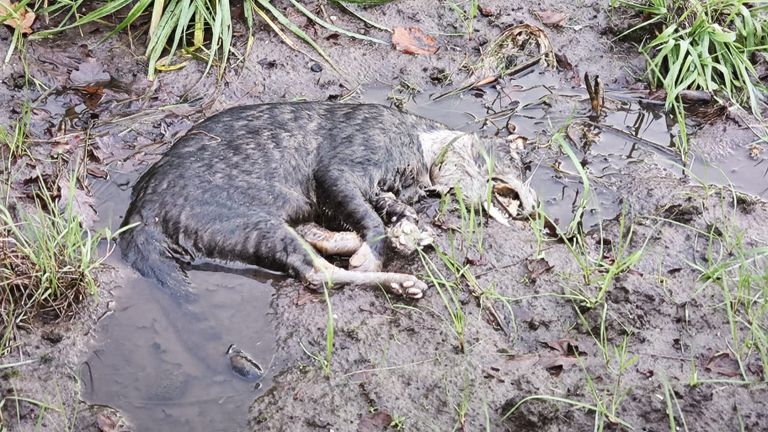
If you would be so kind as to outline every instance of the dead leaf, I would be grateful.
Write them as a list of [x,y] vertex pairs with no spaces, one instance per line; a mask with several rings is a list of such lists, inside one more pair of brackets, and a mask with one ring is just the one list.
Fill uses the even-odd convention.
[[728,377],[735,377],[740,375],[740,370],[739,365],[736,359],[732,357],[730,353],[726,352],[719,352],[710,357],[704,366],[705,370]]
[[78,70],[70,72],[70,80],[74,86],[84,86],[108,82],[111,78],[109,74],[104,71],[103,65],[100,64],[94,61],[87,61],[80,64]]
[[484,17],[490,17],[495,15],[495,11],[491,8],[483,5],[480,5],[478,9],[479,9],[480,14]]
[[558,67],[562,70],[566,72],[566,77],[570,77],[569,78],[574,86],[581,86],[581,79],[579,75],[578,69],[571,63],[566,54],[562,53],[555,53],[556,62]]
[[538,363],[546,369],[552,376],[556,377],[560,375],[564,370],[569,368],[578,362],[578,358],[587,355],[585,352],[580,351],[574,339],[565,338],[554,341],[541,343],[558,352],[555,354],[542,354]]
[[546,259],[542,258],[536,259],[527,259],[526,264],[528,271],[528,276],[532,279],[536,279],[544,273],[552,269],[553,267]]
[[57,156],[70,151],[79,145],[78,139],[68,139],[63,141],[59,141],[52,145],[50,153],[53,156]]
[[579,348],[575,340],[568,338],[563,338],[553,341],[541,341],[541,343],[550,348],[557,351],[562,355],[574,357],[586,355],[587,353],[579,350]]
[[758,360],[756,360],[751,362],[747,365],[747,369],[748,371],[756,376],[761,377],[762,380],[765,380],[765,372],[763,364]]
[[108,415],[103,413],[99,413],[96,418],[96,422],[100,432],[115,432],[117,429],[117,422]]
[[567,19],[568,15],[560,12],[546,10],[542,11],[533,12],[536,16],[544,25],[552,27],[562,27]]
[[5,20],[4,24],[16,29],[20,30],[22,34],[28,34],[32,33],[31,27],[36,17],[36,14],[26,7],[20,8],[17,3],[13,3],[9,0],[0,0],[0,15],[4,16],[7,15],[13,17]]
[[84,86],[81,90],[83,94],[83,100],[87,108],[93,111],[104,96],[104,89],[102,86],[94,85],[88,85]]
[[377,411],[375,413],[363,416],[358,425],[358,432],[378,432],[387,430],[392,421],[392,417],[387,411]]
[[90,165],[87,168],[87,172],[90,176],[102,179],[107,179],[108,177],[108,172],[104,169],[101,167]]
[[406,54],[427,55],[434,54],[438,49],[437,43],[434,37],[426,34],[419,27],[394,27],[392,37],[392,42],[396,50]]
[[322,298],[322,297],[318,292],[303,288],[298,291],[298,292],[296,299],[294,301],[295,305],[302,306],[306,304],[311,303],[319,302]]
[[98,218],[97,213],[93,204],[93,198],[88,195],[85,191],[76,187],[76,185],[72,185],[70,179],[66,177],[61,177],[58,182],[60,190],[60,196],[57,204],[60,208],[64,208],[71,203],[72,209],[82,224],[86,228],[91,228]]
[[647,379],[649,379],[653,378],[655,374],[654,370],[650,369],[642,369],[638,370],[638,373],[643,376]]

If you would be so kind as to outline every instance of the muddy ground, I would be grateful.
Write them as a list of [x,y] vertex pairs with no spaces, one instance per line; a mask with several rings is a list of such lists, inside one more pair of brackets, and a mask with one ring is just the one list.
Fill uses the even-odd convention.
[[[100,276],[101,292],[74,320],[22,333],[19,344],[1,364],[30,360],[28,364],[3,369],[4,425],[8,430],[287,430],[373,431],[378,430],[594,430],[596,412],[553,401],[533,400],[504,417],[520,401],[529,396],[550,396],[608,408],[607,429],[671,430],[667,407],[669,400],[677,427],[692,430],[767,430],[765,373],[755,350],[742,352],[740,369],[733,356],[734,342],[719,285],[702,281],[694,267],[713,255],[705,234],[715,227],[726,236],[739,233],[748,248],[766,244],[768,207],[763,198],[738,194],[727,188],[699,184],[709,169],[685,176],[672,152],[605,131],[597,146],[576,150],[587,163],[594,193],[587,216],[585,241],[591,257],[609,264],[622,256],[616,251],[632,225],[628,251],[643,251],[637,263],[608,284],[607,303],[591,310],[569,296],[578,291],[594,293],[606,274],[595,270],[586,284],[577,260],[562,241],[538,238],[529,221],[516,221],[508,228],[488,222],[482,248],[457,247],[457,258],[469,265],[480,286],[508,299],[474,298],[463,282],[460,303],[466,318],[465,351],[460,352],[445,304],[434,288],[423,300],[404,302],[374,290],[350,287],[332,292],[335,337],[329,377],[307,353],[324,352],[327,309],[322,297],[276,275],[248,272],[243,276],[202,271],[192,277],[211,300],[200,307],[222,338],[196,340],[222,352],[230,342],[238,343],[269,369],[259,388],[197,366],[182,345],[197,337],[195,323],[180,337],[178,324],[162,321],[172,306],[112,254]],[[608,86],[614,125],[621,129],[643,113],[642,129],[651,131],[645,139],[668,145],[670,128],[662,115],[622,96],[624,90],[644,90],[638,79],[644,63],[632,45],[612,38],[628,24],[625,14],[612,15],[604,1],[481,2],[490,14],[476,18],[471,39],[447,3],[401,0],[363,12],[384,26],[417,26],[436,37],[441,49],[432,56],[407,56],[387,46],[365,44],[306,24],[345,73],[341,75],[294,51],[261,25],[252,51],[232,64],[219,83],[196,62],[147,82],[142,54],[143,38],[121,35],[97,45],[107,29],[98,25],[26,45],[27,73],[41,84],[24,89],[24,65],[17,57],[3,68],[1,92],[4,124],[17,117],[22,99],[32,101],[31,136],[37,140],[32,158],[13,167],[12,194],[26,196],[35,167],[53,179],[88,149],[90,196],[82,205],[100,211],[94,227],[118,227],[136,176],[196,120],[233,105],[301,99],[387,102],[386,95],[413,86],[423,94],[405,107],[463,129],[498,134],[494,125],[481,126],[462,113],[506,108],[518,99],[531,104],[513,117],[519,133],[531,138],[524,153],[546,213],[565,227],[583,187],[573,166],[549,138],[570,119],[586,119],[589,104],[578,76],[597,72]],[[427,98],[465,80],[460,65],[503,29],[522,22],[541,25],[535,11],[558,11],[569,15],[565,28],[544,27],[558,53],[565,54],[576,70],[534,71],[498,84],[504,99],[492,88],[452,98],[443,105],[432,106]],[[754,138],[737,115],[723,115],[702,126],[691,142],[696,156],[739,178],[734,187],[756,195],[765,194],[760,157],[747,158]],[[339,25],[387,39],[387,35],[325,4]],[[392,261],[387,268],[424,273],[417,256]],[[100,80],[104,96],[97,100],[78,81]],[[449,229],[438,228],[440,246],[449,249]],[[604,310],[606,358],[600,348],[600,321]],[[435,214],[436,201],[423,204],[425,223]],[[0,50],[9,45],[9,31],[0,28]],[[47,407],[8,397],[15,395],[44,402]],[[625,368],[616,359],[626,340]],[[765,329],[765,312],[754,319]],[[444,225],[458,224],[455,214]]]

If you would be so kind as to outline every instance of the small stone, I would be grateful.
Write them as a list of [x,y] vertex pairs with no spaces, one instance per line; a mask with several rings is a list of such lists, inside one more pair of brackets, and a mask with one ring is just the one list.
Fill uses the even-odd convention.
[[314,63],[310,68],[311,71],[317,73],[322,72],[323,68],[323,66],[319,63]]

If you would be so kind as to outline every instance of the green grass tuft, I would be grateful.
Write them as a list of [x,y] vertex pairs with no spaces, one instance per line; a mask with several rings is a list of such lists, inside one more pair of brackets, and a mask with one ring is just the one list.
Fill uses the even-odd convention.
[[[221,78],[231,52],[240,55],[233,47],[233,25],[230,0],[111,0],[101,3],[99,7],[85,12],[90,3],[83,0],[53,0],[49,2],[32,2],[28,0],[22,4],[32,7],[38,15],[56,19],[59,23],[56,27],[32,34],[30,38],[37,39],[51,37],[63,31],[95,22],[103,22],[114,15],[123,14],[106,37],[110,37],[134,25],[147,31],[146,55],[148,60],[148,75],[151,80],[158,72],[175,70],[186,66],[188,58],[204,60],[207,64],[206,73],[216,64]],[[290,18],[286,8],[275,6],[271,0],[243,0],[243,9],[248,32],[247,51],[254,42],[254,17],[260,18],[285,42],[293,49],[301,51],[288,34],[292,34],[309,46],[337,71],[342,72],[320,46]],[[324,20],[295,0],[290,0],[291,5],[302,14],[322,27],[349,37],[374,43],[387,44],[383,40],[346,30]],[[20,32],[16,32],[7,56],[7,62],[14,49],[23,42]],[[388,2],[380,0],[347,1],[354,4],[375,5]],[[149,24],[140,18],[149,14]],[[10,18],[12,14],[7,14],[1,21]]]
[[641,50],[648,58],[648,77],[652,85],[667,91],[666,106],[671,107],[679,97],[681,90],[692,89],[723,93],[733,101],[750,107],[755,116],[760,114],[759,100],[765,89],[759,82],[752,61],[754,53],[768,53],[768,21],[764,15],[768,6],[765,1],[751,2],[740,0],[647,0],[641,1],[617,0],[620,4],[643,13],[649,19],[630,31],[651,27],[656,29],[656,37],[641,46]]
[[[44,186],[34,208],[28,209],[18,206],[19,217],[14,217],[13,212],[8,206],[0,203],[0,321],[4,330],[0,344],[0,356],[4,355],[12,342],[17,328],[28,325],[36,318],[43,317],[47,320],[57,320],[71,316],[77,307],[87,296],[96,294],[96,284],[94,272],[104,259],[97,256],[96,248],[101,239],[111,239],[113,235],[107,231],[100,233],[93,233],[82,226],[72,200],[66,203],[63,209],[59,209]],[[68,195],[74,197],[74,192]]]

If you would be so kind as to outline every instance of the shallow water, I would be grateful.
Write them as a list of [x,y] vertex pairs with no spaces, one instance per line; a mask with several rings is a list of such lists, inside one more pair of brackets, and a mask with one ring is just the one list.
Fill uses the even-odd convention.
[[[236,430],[244,425],[250,403],[270,387],[272,378],[282,367],[272,363],[275,348],[270,313],[273,284],[280,276],[252,269],[233,272],[190,270],[191,281],[200,293],[200,301],[187,310],[172,302],[152,283],[141,278],[123,263],[115,251],[109,262],[117,271],[113,287],[117,309],[98,323],[99,343],[80,372],[89,402],[109,405],[121,410],[139,430],[190,431]],[[508,135],[505,116],[487,122],[487,116],[520,105],[511,118],[519,133],[532,139],[546,136],[572,120],[587,121],[589,112],[586,94],[572,90],[557,90],[558,77],[533,73],[516,80],[501,96],[494,91],[472,91],[435,102],[426,94],[419,94],[405,102],[405,109],[442,122],[453,128],[490,134]],[[610,126],[602,128],[601,137],[590,149],[580,149],[570,143],[578,157],[587,161],[593,192],[585,218],[585,226],[591,226],[620,212],[623,191],[607,187],[610,177],[620,175],[623,167],[652,158],[683,176],[673,149],[666,118],[654,107],[615,93],[615,99],[601,123]],[[575,168],[568,158],[556,151],[533,151],[537,158],[530,162],[531,183],[541,198],[547,214],[563,226],[569,222],[583,189]],[[138,174],[113,172],[109,180],[96,183],[94,193],[103,226],[117,227],[128,204],[130,189]],[[725,173],[730,175],[736,189],[764,195],[763,169],[744,157],[729,160]],[[225,351],[234,342],[268,370],[259,385],[238,379],[229,369]],[[695,175],[704,180],[726,184],[720,171],[697,161],[692,168]],[[364,91],[362,101],[386,103],[392,89],[380,87]]]
[[[233,273],[191,270],[188,275],[199,294],[199,300],[187,312],[170,299],[152,282],[142,278],[121,261],[117,249],[107,262],[117,273],[112,289],[115,293],[116,310],[99,322],[99,343],[81,370],[85,398],[90,401],[115,407],[126,413],[137,430],[190,431],[232,430],[244,426],[248,405],[262,392],[269,388],[271,380],[269,372],[259,383],[248,382],[238,378],[230,369],[226,351],[230,344],[237,344],[264,368],[270,370],[274,345],[269,309],[272,292],[272,280],[281,276],[255,270],[244,270],[242,275]],[[118,225],[128,203],[131,178],[120,174],[112,176],[112,181],[100,183],[95,191],[102,221],[112,220],[113,228]]]

